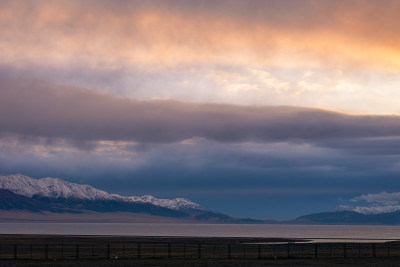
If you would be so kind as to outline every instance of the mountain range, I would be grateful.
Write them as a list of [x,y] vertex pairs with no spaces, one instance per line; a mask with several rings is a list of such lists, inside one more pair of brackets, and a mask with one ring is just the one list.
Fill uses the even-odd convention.
[[123,196],[116,194],[111,194],[88,185],[72,183],[56,178],[49,178],[35,179],[19,174],[6,176],[0,176],[0,210],[12,212],[28,212],[38,214],[85,214],[89,213],[106,214],[126,213],[130,216],[157,216],[156,220],[163,218],[175,218],[187,221],[197,221],[221,223],[275,223],[298,224],[382,224],[393,225],[400,224],[400,211],[375,214],[364,214],[353,211],[339,211],[318,213],[301,216],[293,220],[286,221],[258,220],[247,218],[235,218],[216,211],[209,210],[196,203],[184,198],[166,199],[160,199],[150,195],[140,196]]
[[198,204],[184,198],[166,199],[160,199],[150,195],[140,196],[123,196],[116,194],[111,194],[88,185],[83,185],[72,183],[56,178],[50,178],[34,179],[17,173],[16,175],[0,176],[0,210],[17,210],[35,212],[70,213],[101,212],[125,212],[179,218],[188,220],[233,223],[256,223],[261,221],[249,219],[234,218],[224,214],[206,209]]

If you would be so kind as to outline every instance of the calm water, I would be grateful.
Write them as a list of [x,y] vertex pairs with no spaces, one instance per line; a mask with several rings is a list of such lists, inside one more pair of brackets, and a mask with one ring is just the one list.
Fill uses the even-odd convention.
[[144,223],[0,223],[0,234],[46,234],[69,235],[111,235],[134,236],[186,236],[209,237],[271,237],[294,238],[302,238],[313,239],[320,242],[331,241],[339,241],[344,240],[358,242],[374,240],[378,241],[395,240],[400,240],[400,226],[377,226],[313,225],[262,225],[244,224],[240,225],[228,224],[188,224]]

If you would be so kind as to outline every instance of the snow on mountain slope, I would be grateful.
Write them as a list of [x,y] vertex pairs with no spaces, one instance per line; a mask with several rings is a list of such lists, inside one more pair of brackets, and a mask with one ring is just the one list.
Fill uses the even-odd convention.
[[52,198],[69,198],[91,200],[112,200],[135,203],[147,203],[175,210],[186,209],[194,209],[205,210],[200,205],[184,198],[168,199],[159,199],[149,195],[139,197],[135,196],[128,197],[115,194],[111,194],[88,185],[83,185],[72,183],[56,178],[50,178],[34,179],[17,173],[16,175],[0,176],[0,189],[6,189],[16,194],[28,197],[37,196],[42,196]]
[[154,198],[156,197],[150,195],[140,196],[141,197],[136,196],[126,197],[114,194],[112,195],[115,199],[119,199],[123,201],[138,203],[149,203],[154,205],[163,207],[176,210],[187,209],[192,209],[205,210],[202,206],[189,200],[184,198],[166,199],[162,199]]
[[87,199],[91,200],[104,199],[111,199],[112,197],[107,193],[87,185],[81,185],[67,182],[57,178],[52,178],[34,179],[23,175],[17,174],[18,175],[0,176],[0,189],[6,189],[16,194],[30,197],[37,195],[53,198],[66,198]]

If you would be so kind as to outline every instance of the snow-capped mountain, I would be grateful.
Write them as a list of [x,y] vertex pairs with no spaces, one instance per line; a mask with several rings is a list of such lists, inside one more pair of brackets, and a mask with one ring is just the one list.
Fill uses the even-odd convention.
[[128,197],[115,194],[111,194],[88,185],[82,185],[68,182],[58,178],[50,178],[34,179],[17,173],[16,175],[0,176],[0,189],[8,190],[15,194],[27,197],[39,196],[49,198],[59,198],[81,200],[91,200],[95,201],[100,200],[109,200],[132,203],[143,203],[150,204],[161,207],[174,210],[183,210],[187,209],[202,210],[206,210],[198,204],[184,198],[168,199],[159,199],[149,195],[141,196],[134,196]]
[[204,207],[200,206],[200,205],[189,200],[184,198],[166,199],[159,199],[155,197],[150,195],[138,196],[134,196],[128,197],[122,196],[115,194],[110,195],[112,196],[114,200],[121,200],[126,202],[141,203],[149,203],[158,206],[176,210],[187,209],[193,209],[204,210]]
[[110,199],[111,195],[103,191],[94,188],[88,185],[81,185],[67,182],[57,178],[51,178],[35,179],[19,174],[6,176],[0,176],[0,189],[6,189],[16,194],[28,197],[37,196],[42,196],[52,198],[66,198],[87,199],[91,200],[102,199]]

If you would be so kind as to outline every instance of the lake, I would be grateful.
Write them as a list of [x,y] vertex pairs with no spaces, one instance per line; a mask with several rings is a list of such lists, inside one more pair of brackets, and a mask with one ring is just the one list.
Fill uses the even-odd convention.
[[204,237],[268,237],[291,238],[302,238],[311,239],[317,242],[368,242],[372,241],[377,242],[391,240],[400,240],[400,226],[370,226],[348,225],[277,225],[255,224],[190,224],[158,223],[0,223],[0,234],[38,234],[61,235],[107,235],[130,236],[174,236],[185,237],[189,236]]

